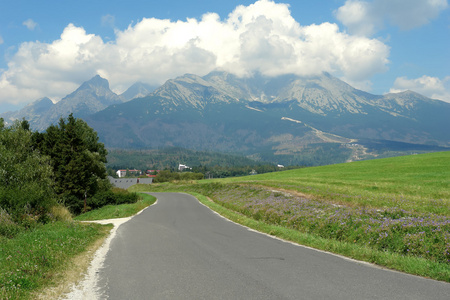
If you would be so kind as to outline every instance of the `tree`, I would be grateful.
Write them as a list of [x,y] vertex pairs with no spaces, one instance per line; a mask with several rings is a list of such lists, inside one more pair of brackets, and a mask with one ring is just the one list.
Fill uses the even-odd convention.
[[100,181],[106,179],[106,169],[105,165],[107,152],[102,143],[99,143],[99,139],[96,132],[82,120],[74,118],[72,114],[66,120],[61,118],[57,126],[52,124],[44,133],[36,133],[34,139],[38,148],[45,154],[51,157],[51,162],[55,176],[56,186],[56,192],[66,200],[66,205],[74,211],[78,213],[81,204],[86,196],[91,196],[97,192],[101,186]]
[[51,207],[56,204],[56,195],[53,189],[54,185],[52,168],[50,164],[50,158],[44,156],[36,149],[33,146],[32,134],[26,121],[17,121],[10,127],[5,127],[3,120],[0,120],[0,208],[5,210],[17,221],[21,222],[26,215],[33,215],[41,217],[45,216]]

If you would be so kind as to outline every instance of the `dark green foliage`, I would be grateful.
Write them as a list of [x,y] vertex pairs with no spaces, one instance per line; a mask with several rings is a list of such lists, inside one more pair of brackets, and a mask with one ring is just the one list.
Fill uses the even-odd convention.
[[56,202],[56,195],[54,191],[53,175],[49,157],[44,156],[34,147],[32,139],[32,134],[29,130],[28,121],[15,122],[11,127],[5,128],[2,121],[0,127],[0,209],[2,209],[11,217],[13,221],[28,227],[33,225],[38,221],[45,222],[46,218],[43,217]]
[[[168,170],[175,171],[180,163],[186,164],[192,167],[192,172],[204,174],[205,178],[219,178],[249,175],[253,169],[259,174],[281,170],[276,165],[262,161],[257,161],[241,155],[233,154],[229,154],[207,151],[198,151],[173,147],[171,148],[139,150],[110,150],[108,153],[108,174],[113,177],[117,177],[115,172],[119,169],[136,168],[142,170]],[[299,168],[294,166],[288,166],[282,170]],[[175,178],[172,180],[180,180]]]
[[241,155],[226,154],[217,152],[207,151],[198,151],[174,147],[169,148],[137,150],[124,150],[112,149],[108,151],[108,161],[107,166],[115,170],[120,169],[135,168],[140,170],[157,169],[170,169],[175,170],[180,163],[190,166],[204,166],[208,167],[219,166],[229,167],[242,166],[253,166],[267,164],[266,162],[259,162]]
[[184,172],[185,173],[172,172],[168,170],[166,170],[159,172],[159,174],[154,178],[153,182],[157,183],[166,182],[178,181],[183,180],[183,181],[196,180],[200,180],[204,178],[204,176],[202,173],[198,173]]
[[0,208],[0,238],[3,236],[7,238],[12,238],[18,234],[18,233],[22,232],[24,228],[12,220],[10,215],[4,210]]
[[[117,188],[106,190],[97,192],[95,195],[86,199],[86,207],[87,211],[95,209],[108,205],[130,204],[138,202],[138,195],[135,193],[130,193],[125,190]],[[80,201],[79,199],[72,195],[65,198],[65,204],[68,209],[73,213],[77,215],[84,212],[84,201]]]
[[47,129],[45,133],[35,133],[34,140],[38,149],[44,154],[50,156],[56,183],[55,188],[56,192],[64,198],[65,204],[75,211],[79,204],[76,203],[76,198],[81,203],[86,196],[90,197],[100,190],[101,180],[106,178],[106,170],[105,165],[107,152],[102,143],[99,143],[97,133],[82,120],[74,118],[72,114],[66,120],[61,118],[58,125],[52,125]]
[[138,199],[138,195],[135,193],[130,193],[125,190],[118,191],[118,189],[114,192],[111,190],[106,191],[97,193],[92,197],[88,199],[87,204],[91,209],[96,209],[106,205],[114,205],[125,204],[136,203]]

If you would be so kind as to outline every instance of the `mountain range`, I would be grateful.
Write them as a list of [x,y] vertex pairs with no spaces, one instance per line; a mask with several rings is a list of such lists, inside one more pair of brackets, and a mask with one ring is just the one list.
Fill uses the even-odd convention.
[[29,121],[32,129],[40,131],[44,131],[51,124],[56,124],[61,117],[66,117],[71,113],[80,118],[84,118],[97,112],[102,110],[111,105],[126,102],[137,97],[149,94],[154,88],[143,83],[137,83],[133,85],[121,95],[116,94],[110,90],[109,82],[98,75],[85,82],[76,90],[63,98],[58,102],[54,104],[50,99],[46,97],[36,100],[17,112],[8,112],[0,115],[8,124],[17,119],[25,119]]
[[77,117],[83,118],[97,133],[108,148],[161,148],[174,146],[197,150],[207,150],[241,154],[258,159],[281,162],[287,164],[304,163],[304,157],[325,164],[373,157],[390,152],[450,150],[450,118],[450,103],[431,99],[410,91],[395,94],[375,95],[356,89],[327,73],[308,77],[289,75],[270,77],[257,74],[247,78],[240,78],[230,73],[215,71],[203,77],[189,74],[169,80],[153,92],[150,86],[138,83],[119,96],[111,91],[107,80],[97,76],[82,84],[78,89],[55,104],[48,98],[40,99],[17,112],[0,115],[8,122],[14,119],[26,118],[34,130],[44,130],[52,123],[72,112]]

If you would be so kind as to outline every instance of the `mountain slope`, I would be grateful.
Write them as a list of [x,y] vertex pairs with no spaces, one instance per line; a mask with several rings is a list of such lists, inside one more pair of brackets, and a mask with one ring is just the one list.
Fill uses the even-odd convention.
[[100,111],[113,104],[122,103],[127,100],[123,97],[119,96],[110,90],[108,81],[97,75],[88,81],[84,82],[78,89],[65,97],[54,105],[49,98],[43,98],[32,103],[23,109],[9,114],[0,116],[11,122],[16,119],[26,118],[29,121],[32,129],[42,131],[46,129],[50,124],[55,123],[62,117],[66,117],[72,112],[74,116],[82,118]]
[[[369,150],[388,152],[390,148],[424,151],[446,150],[450,145],[450,119],[450,103],[430,99],[410,91],[396,94],[376,95],[361,91],[326,73],[317,76],[301,77],[294,75],[271,77],[255,74],[251,77],[241,78],[226,72],[216,71],[202,77],[188,74],[170,80],[146,96],[148,86],[137,83],[121,96],[113,94],[106,80],[98,76],[82,84],[80,88],[53,105],[46,100],[33,104],[21,113],[29,118],[33,129],[44,130],[52,122],[73,112],[76,117],[82,117],[95,129],[106,146],[111,148],[161,148],[171,146],[200,150],[208,150],[226,152],[236,152],[258,158],[272,159],[281,162],[280,157],[289,157],[308,154],[310,159],[328,163],[365,158]],[[127,102],[127,97],[139,96]],[[15,116],[8,115],[9,120]]]
[[45,115],[54,105],[52,101],[48,97],[44,97],[33,102],[29,104],[22,109],[18,111],[12,112],[7,112],[0,115],[5,121],[6,125],[10,125],[16,120],[26,119],[32,124],[39,123],[43,119]]
[[155,87],[141,82],[137,82],[131,86],[124,92],[120,95],[122,97],[128,101],[135,98],[139,98],[144,97],[148,95],[156,89],[156,87]]
[[371,94],[358,90],[328,74],[305,78],[292,75],[271,78],[258,75],[248,78],[239,78],[226,72],[214,72],[202,77],[190,74],[169,80],[150,95],[119,105],[114,105],[86,119],[109,148],[159,148],[174,146],[198,150],[208,150],[239,153],[256,157],[281,161],[281,157],[300,155],[306,151],[313,157],[316,149],[329,149],[321,154],[331,156],[330,150],[338,154],[340,161],[359,159],[366,156],[366,147],[356,142],[359,138],[374,149],[395,144],[383,140],[402,142],[393,147],[407,149],[435,149],[413,145],[424,144],[450,146],[450,136],[445,128],[449,127],[450,104],[441,101],[433,100],[411,92],[381,96]]

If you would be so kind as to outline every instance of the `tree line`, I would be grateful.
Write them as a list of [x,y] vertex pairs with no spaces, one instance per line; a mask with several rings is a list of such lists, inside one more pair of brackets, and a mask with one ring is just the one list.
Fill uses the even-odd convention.
[[[67,207],[72,213],[77,214],[95,203],[99,203],[98,198],[104,199],[100,203],[116,202],[120,200],[113,193],[112,186],[107,178],[105,163],[106,163],[107,150],[99,140],[97,133],[82,120],[76,118],[71,114],[66,119],[62,117],[57,125],[52,125],[44,132],[34,132],[30,130],[30,126],[27,120],[15,121],[11,126],[6,127],[3,119],[0,119],[0,231],[6,221],[24,225],[35,222],[45,222],[52,218],[51,208],[60,205]],[[137,195],[131,201],[137,201]],[[110,200],[104,200],[109,196]]]

